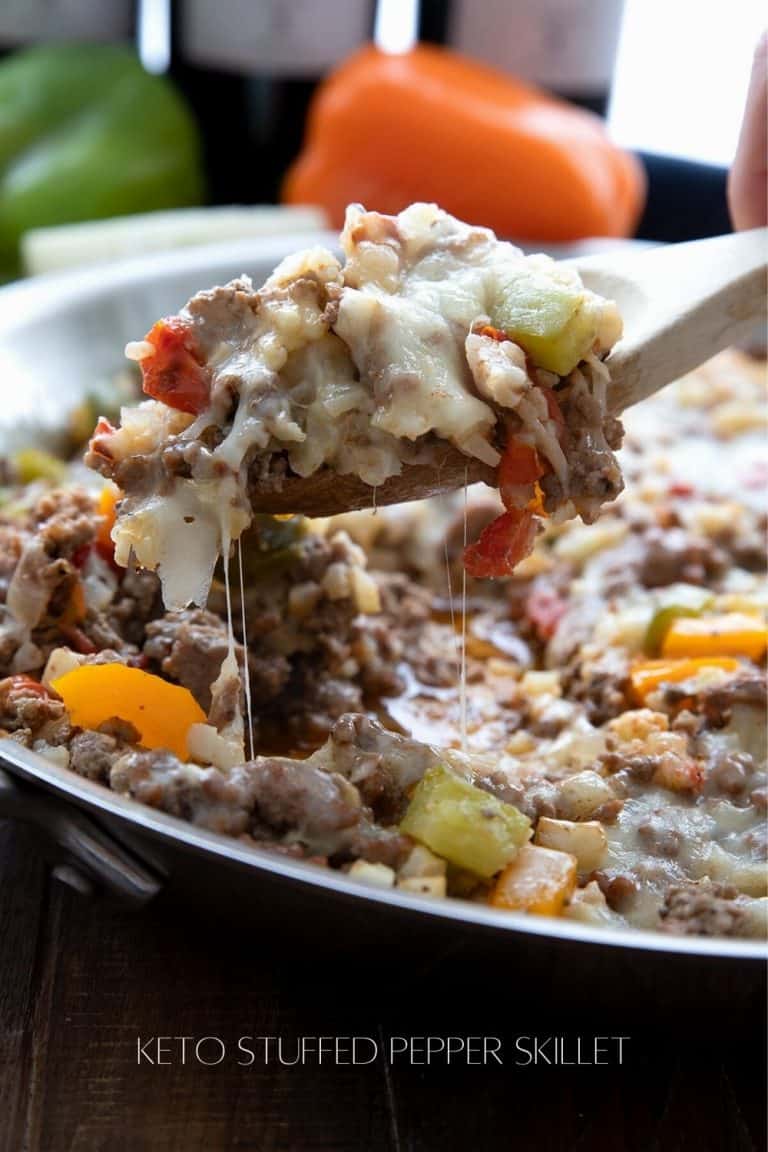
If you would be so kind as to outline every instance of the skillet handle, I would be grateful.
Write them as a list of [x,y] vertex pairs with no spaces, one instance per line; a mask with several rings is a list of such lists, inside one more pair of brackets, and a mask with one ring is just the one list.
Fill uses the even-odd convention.
[[146,904],[160,891],[161,883],[157,876],[131,855],[84,813],[75,807],[21,782],[0,767],[0,815],[29,824],[41,833],[49,849],[53,844],[58,861],[53,870],[54,876],[84,895],[91,895],[95,883],[123,901],[136,905]]

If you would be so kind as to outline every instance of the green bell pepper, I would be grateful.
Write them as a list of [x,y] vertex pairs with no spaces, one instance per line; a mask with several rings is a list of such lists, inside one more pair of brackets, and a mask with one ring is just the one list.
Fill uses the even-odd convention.
[[458,868],[488,879],[504,867],[530,838],[531,828],[529,819],[517,809],[458,776],[449,769],[439,765],[429,769],[416,787],[400,827],[403,831]]
[[165,78],[147,73],[133,52],[120,46],[58,44],[36,47],[15,54],[0,63],[0,277],[17,273],[19,240],[28,229],[151,210],[199,204],[205,192],[197,127],[184,101]]
[[666,634],[675,621],[681,617],[694,618],[701,616],[704,611],[712,605],[714,597],[706,590],[692,587],[688,588],[679,587],[670,593],[671,599],[657,608],[648,624],[643,641],[644,653],[652,658],[660,655]]

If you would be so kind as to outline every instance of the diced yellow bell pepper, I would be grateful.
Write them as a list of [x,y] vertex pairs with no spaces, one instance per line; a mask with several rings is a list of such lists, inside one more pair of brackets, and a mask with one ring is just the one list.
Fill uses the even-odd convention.
[[403,831],[458,868],[466,870],[484,878],[490,878],[507,864],[530,837],[530,820],[513,806],[503,802],[442,766],[437,766],[428,770],[416,788],[400,827]]
[[556,916],[560,914],[566,901],[570,899],[576,887],[577,869],[577,858],[571,854],[534,845],[526,845],[499,876],[490,894],[489,901],[492,906],[503,909],[524,911],[537,915]]
[[63,483],[67,475],[67,466],[62,460],[43,450],[32,448],[26,448],[18,452],[12,459],[14,469],[21,483],[26,484],[39,480],[43,480],[55,485]]
[[732,657],[717,657],[716,656],[693,659],[659,659],[643,661],[635,665],[630,674],[630,679],[634,695],[643,704],[648,696],[663,683],[678,683],[694,677],[704,669],[717,668],[727,672],[736,672],[739,667],[739,661]]
[[188,689],[170,683],[155,675],[117,663],[97,665],[87,665],[76,668],[53,681],[51,686],[63,699],[73,725],[87,729],[94,729],[107,720],[117,717],[132,724],[140,734],[140,743],[147,748],[166,748],[184,761],[188,760],[187,735],[191,724],[207,722],[205,714]]
[[755,618],[735,613],[725,615],[694,618],[678,618],[670,626],[663,639],[661,653],[665,657],[710,657],[739,656],[758,661],[765,653],[768,642],[768,629],[763,622]]

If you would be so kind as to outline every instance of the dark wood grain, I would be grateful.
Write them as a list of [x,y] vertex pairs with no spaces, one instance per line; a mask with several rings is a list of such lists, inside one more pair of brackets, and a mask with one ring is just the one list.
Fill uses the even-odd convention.
[[22,1147],[28,1118],[28,1086],[32,1080],[35,1053],[33,1042],[34,1030],[33,1019],[39,981],[39,970],[46,949],[41,937],[47,916],[46,871],[26,832],[0,821],[0,1118],[0,1151],[14,1152]]
[[469,484],[482,482],[496,488],[496,469],[471,456],[466,455],[446,442],[434,448],[433,457],[428,464],[405,464],[400,475],[391,477],[375,488],[353,475],[340,475],[327,466],[305,478],[290,474],[275,481],[258,481],[251,484],[249,495],[251,508],[255,513],[286,514],[300,513],[312,517],[321,517],[426,498],[460,489]]
[[[601,952],[593,986],[558,962],[538,980],[539,955],[492,962],[479,939],[447,939],[412,954],[395,942],[366,958],[320,922],[280,931],[280,915],[243,902],[236,913],[204,907],[195,897],[164,896],[142,912],[78,897],[50,880],[27,835],[0,825],[0,1149],[4,1152],[215,1152],[224,1148],[265,1152],[420,1152],[511,1148],[541,1152],[761,1152],[765,1145],[761,996],[740,990],[738,969],[722,976],[722,1005],[671,962],[642,981],[622,954]],[[371,1035],[384,1045],[391,1035],[491,1034],[510,1040],[515,1034],[547,1031],[632,1034],[632,1052],[622,1068],[429,1067],[381,1061],[366,1067],[239,1067],[230,1059],[218,1067],[137,1065],[137,1037],[217,1035],[234,1050],[239,1036]]]

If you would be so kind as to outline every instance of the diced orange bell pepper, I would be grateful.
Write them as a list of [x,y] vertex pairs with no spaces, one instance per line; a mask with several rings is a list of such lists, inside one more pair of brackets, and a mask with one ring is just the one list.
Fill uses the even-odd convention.
[[519,910],[538,915],[556,916],[560,914],[565,903],[575,891],[577,875],[577,858],[571,854],[534,845],[525,845],[519,851],[516,857],[499,876],[490,894],[489,901],[493,907],[511,910]]
[[118,663],[87,665],[74,669],[53,681],[51,686],[63,699],[73,725],[92,730],[116,716],[132,724],[140,734],[140,743],[147,748],[166,748],[184,761],[188,760],[187,734],[191,724],[207,722],[205,714],[188,689],[172,684],[153,674]]
[[633,232],[644,204],[645,174],[636,158],[612,144],[600,119],[510,76],[444,49],[422,44],[403,54],[389,54],[369,45],[348,58],[327,79],[312,101],[305,146],[286,177],[282,192],[285,203],[320,204],[336,227],[341,225],[347,203],[360,202],[382,213],[397,213],[414,201],[434,201],[461,219],[491,227],[501,236],[562,243],[594,235],[626,236]]
[[97,505],[97,510],[100,520],[96,535],[96,547],[99,553],[107,560],[112,560],[114,556],[114,544],[111,538],[111,533],[116,517],[116,506],[122,497],[122,493],[115,485],[107,484],[101,491]]
[[59,625],[69,625],[78,623],[85,618],[87,612],[87,608],[82,582],[78,579],[74,585],[67,605],[59,620]]
[[666,632],[662,644],[662,657],[710,657],[742,656],[757,661],[764,655],[768,641],[768,629],[760,619],[733,613],[719,616],[681,617],[675,620]]
[[662,683],[677,683],[693,678],[704,669],[717,668],[727,672],[735,672],[740,668],[739,661],[732,657],[713,657],[692,659],[658,659],[643,661],[635,665],[630,674],[630,679],[634,695],[642,704]]

